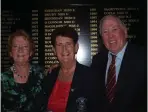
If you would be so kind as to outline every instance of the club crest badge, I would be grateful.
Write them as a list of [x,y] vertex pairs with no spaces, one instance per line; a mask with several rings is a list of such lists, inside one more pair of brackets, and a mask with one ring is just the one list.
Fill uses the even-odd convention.
[[87,100],[87,99],[83,97],[80,97],[76,99],[77,111],[78,112],[86,112],[87,108],[86,104]]

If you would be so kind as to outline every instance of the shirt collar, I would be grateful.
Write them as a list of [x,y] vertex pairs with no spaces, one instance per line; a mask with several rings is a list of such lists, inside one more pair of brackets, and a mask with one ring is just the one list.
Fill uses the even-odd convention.
[[[126,42],[126,43],[122,49],[119,53],[117,53],[116,57],[122,60],[125,50],[127,46],[128,42]],[[109,51],[108,56],[110,59],[112,53],[114,56],[115,54]]]

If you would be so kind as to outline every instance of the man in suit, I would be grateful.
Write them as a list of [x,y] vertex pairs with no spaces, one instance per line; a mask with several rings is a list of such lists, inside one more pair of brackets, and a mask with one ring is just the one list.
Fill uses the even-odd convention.
[[[99,90],[94,92],[96,94],[94,95],[96,102],[95,100],[96,105],[92,108],[97,108],[100,101],[101,101],[103,106],[102,106],[104,110],[101,112],[146,112],[147,108],[147,88],[146,90],[147,85],[146,80],[147,82],[146,65],[146,55],[143,48],[138,46],[134,45],[127,40],[128,36],[127,29],[126,27],[118,17],[112,15],[108,15],[104,17],[103,17],[101,21],[100,22],[100,32],[105,47],[101,50],[101,52],[94,56],[92,61],[92,65],[91,66],[94,72],[97,74],[95,78],[97,80],[94,86],[94,87],[99,88]],[[112,55],[116,55],[115,56],[114,68],[115,70],[112,77],[108,83],[109,77],[109,73],[110,66],[113,60]],[[108,89],[109,87],[110,85],[110,89]]]

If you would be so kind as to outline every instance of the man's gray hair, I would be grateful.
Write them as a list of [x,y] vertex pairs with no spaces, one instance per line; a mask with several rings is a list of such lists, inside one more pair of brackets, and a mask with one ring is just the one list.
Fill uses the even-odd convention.
[[119,20],[121,19],[115,15],[107,15],[103,17],[100,21],[99,28],[99,32],[101,36],[102,34],[102,26],[104,21],[110,17],[115,18],[123,28],[126,28],[126,26],[123,21]]

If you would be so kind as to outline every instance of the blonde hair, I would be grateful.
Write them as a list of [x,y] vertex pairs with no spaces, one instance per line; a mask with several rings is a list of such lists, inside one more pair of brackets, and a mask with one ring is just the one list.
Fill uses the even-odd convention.
[[21,36],[26,40],[29,42],[29,47],[32,53],[31,57],[31,59],[35,52],[35,46],[34,42],[30,36],[29,37],[29,33],[28,35],[24,30],[20,29],[18,30],[17,30],[10,35],[8,39],[8,52],[10,53],[12,49],[12,45],[13,41],[17,36]]

